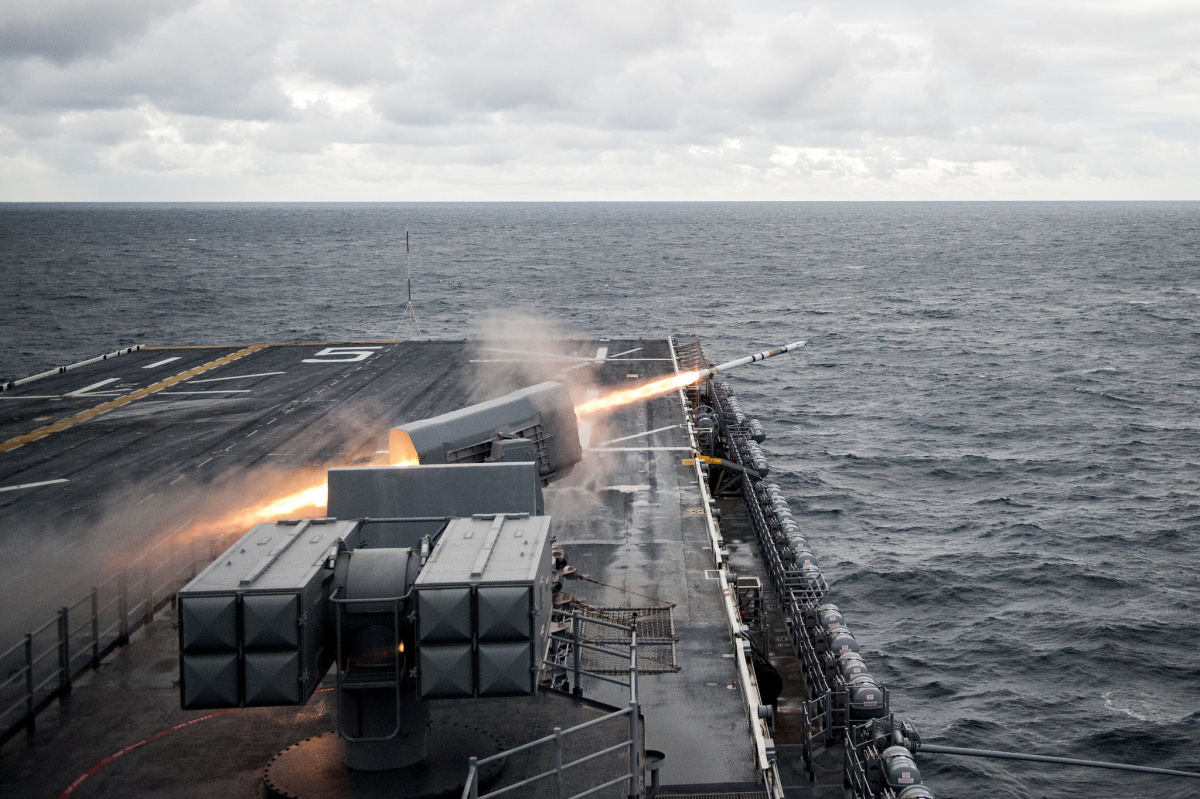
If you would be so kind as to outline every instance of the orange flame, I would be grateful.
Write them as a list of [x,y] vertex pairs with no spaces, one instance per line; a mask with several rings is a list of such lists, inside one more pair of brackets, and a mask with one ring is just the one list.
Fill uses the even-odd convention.
[[243,529],[262,522],[270,522],[293,515],[298,511],[312,509],[324,509],[328,500],[328,491],[326,479],[321,479],[319,483],[313,484],[291,494],[279,498],[266,500],[254,506],[240,510],[223,519],[223,523],[235,529]]
[[696,382],[700,377],[699,371],[689,371],[663,378],[631,388],[618,390],[607,395],[583,402],[575,406],[575,412],[577,416],[589,415],[651,398]]
[[[199,519],[175,536],[182,541],[205,535],[236,532],[240,533],[259,523],[274,522],[281,518],[318,517],[325,515],[328,502],[328,484],[324,473],[298,476],[292,484],[304,486],[281,497],[268,497],[250,506],[234,510],[220,517]],[[405,458],[392,466],[399,467],[417,465],[417,460]]]

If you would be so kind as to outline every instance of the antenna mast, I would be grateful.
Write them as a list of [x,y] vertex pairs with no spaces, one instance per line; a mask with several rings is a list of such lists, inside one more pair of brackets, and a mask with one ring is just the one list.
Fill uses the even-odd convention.
[[409,232],[406,228],[406,266],[407,288],[407,304],[401,326],[407,326],[407,337],[411,340],[416,339],[421,333],[412,297],[411,253]]

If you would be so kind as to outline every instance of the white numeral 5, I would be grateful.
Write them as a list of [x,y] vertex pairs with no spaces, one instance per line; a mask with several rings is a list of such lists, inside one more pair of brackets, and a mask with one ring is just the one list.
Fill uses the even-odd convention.
[[[317,352],[313,358],[304,359],[302,363],[347,363],[364,361],[378,350],[381,346],[367,346],[363,347],[329,347]],[[344,356],[342,357],[325,357],[327,356]]]

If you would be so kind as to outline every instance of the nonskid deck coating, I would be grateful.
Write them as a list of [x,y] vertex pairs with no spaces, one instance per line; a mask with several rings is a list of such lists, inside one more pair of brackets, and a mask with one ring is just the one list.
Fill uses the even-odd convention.
[[[77,595],[97,576],[89,558],[71,554],[105,512],[94,505],[97,497],[120,495],[124,505],[169,503],[178,485],[201,486],[226,474],[267,466],[299,467],[319,463],[381,462],[389,427],[503,393],[535,378],[516,355],[455,341],[357,344],[363,360],[329,362],[358,355],[317,355],[335,344],[268,346],[0,455],[0,487],[63,479],[69,481],[0,493],[0,513],[10,551],[32,527],[45,545],[14,565],[24,586],[56,585],[58,575],[71,571],[77,578],[7,621],[8,637]],[[557,536],[581,572],[606,586],[575,580],[567,589],[595,605],[634,606],[674,602],[679,672],[642,678],[647,747],[667,752],[661,775],[664,783],[753,782],[756,772],[718,584],[704,575],[714,564],[702,515],[687,512],[701,506],[693,471],[680,464],[688,449],[678,395],[671,394],[612,413],[603,423],[583,425],[593,449],[571,478],[547,489],[547,512],[556,517]],[[76,776],[81,758],[67,756],[85,741],[87,752],[113,751],[197,714],[178,711],[170,658],[158,654],[162,677],[149,681],[114,677],[123,690],[107,695],[125,707],[81,712],[86,685],[63,708],[43,717],[34,750],[25,749],[19,739],[8,745],[0,758],[0,793],[54,796]],[[245,349],[235,347],[149,349],[39,380],[0,395],[0,436],[6,441]],[[621,385],[673,371],[666,341],[577,342],[570,366],[589,370],[599,386]],[[223,770],[220,759],[230,757],[218,739],[197,743],[206,767],[176,773],[192,795],[255,795],[257,787],[244,765]],[[319,699],[307,708],[271,711],[305,720],[296,733],[333,723]],[[148,645],[136,642],[112,661],[125,663],[131,676],[148,670],[137,658]],[[161,530],[131,526],[119,544],[134,549],[149,542]],[[600,684],[584,686],[597,699],[623,705],[622,692]],[[602,350],[629,356],[577,366]],[[220,722],[253,724],[255,714],[242,712]],[[273,739],[261,743],[263,762],[279,748]],[[153,743],[139,751],[139,758],[153,757]],[[541,378],[562,367],[551,360]],[[199,737],[202,724],[187,731]]]

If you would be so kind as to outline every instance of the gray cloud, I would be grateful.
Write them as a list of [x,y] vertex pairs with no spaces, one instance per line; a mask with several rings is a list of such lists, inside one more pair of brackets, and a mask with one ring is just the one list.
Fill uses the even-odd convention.
[[854,3],[827,9],[784,2],[700,2],[519,3],[226,0],[111,0],[105,3],[58,1],[0,8],[0,199],[133,199],[145,195],[186,199],[366,199],[741,198],[1195,197],[1200,186],[1200,65],[1193,45],[1200,35],[1200,8],[1169,0],[1150,9],[1114,2],[1078,2],[1055,6],[1008,0],[977,7],[951,3]]
[[41,58],[59,64],[66,64],[83,57],[104,55],[120,45],[141,37],[150,25],[158,20],[168,17],[197,0],[164,0],[153,2],[142,0],[108,0],[102,3],[91,0],[38,0],[38,2],[8,2],[0,6],[0,59]]

